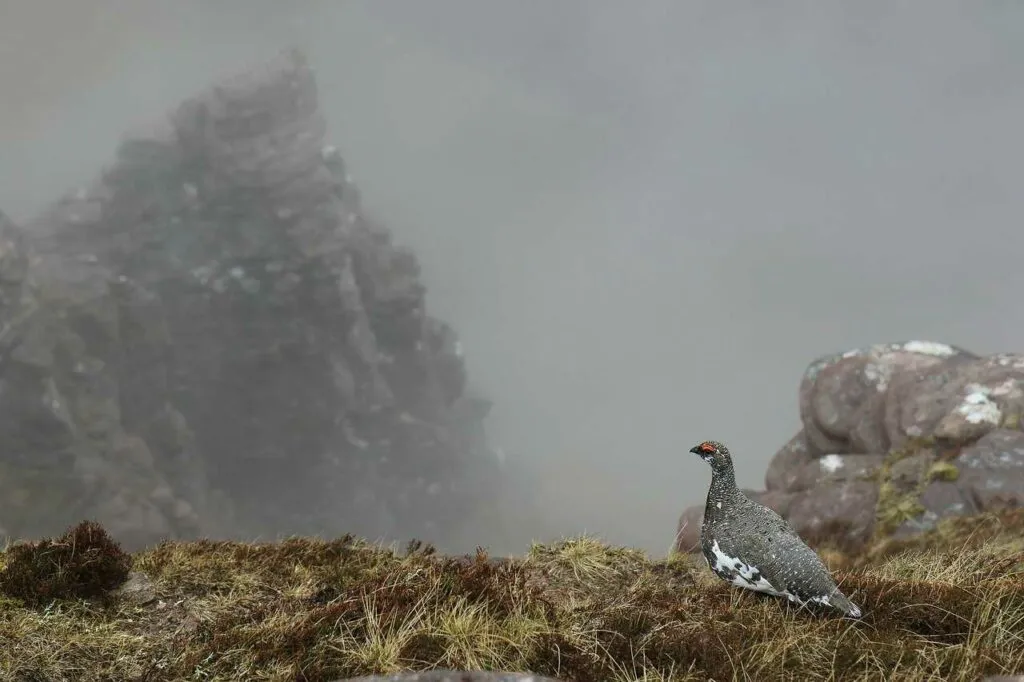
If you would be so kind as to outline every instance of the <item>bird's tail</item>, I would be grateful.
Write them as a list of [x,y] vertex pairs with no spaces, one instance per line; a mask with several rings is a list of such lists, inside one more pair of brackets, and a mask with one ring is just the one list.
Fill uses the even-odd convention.
[[845,613],[848,617],[855,618],[859,618],[863,615],[861,609],[857,606],[837,589],[829,598],[829,604]]

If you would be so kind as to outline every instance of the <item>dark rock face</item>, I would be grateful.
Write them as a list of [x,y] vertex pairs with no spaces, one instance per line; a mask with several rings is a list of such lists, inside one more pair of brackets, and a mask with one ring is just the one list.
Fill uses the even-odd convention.
[[878,498],[878,488],[873,482],[850,481],[835,483],[827,483],[797,496],[789,508],[788,520],[801,534],[815,537],[830,536],[845,546],[861,542],[870,536],[874,523],[875,510]]
[[[801,535],[820,537],[825,529],[844,546],[856,545],[877,533],[909,534],[929,529],[941,518],[1024,504],[1024,434],[1021,430],[1021,416],[1024,412],[1024,355],[1000,354],[982,357],[942,343],[916,341],[872,346],[818,359],[807,368],[800,385],[800,411],[803,428],[773,456],[764,479],[767,492],[748,495],[771,497],[771,502],[762,501],[781,513]],[[698,533],[703,504],[696,504],[685,511],[679,523],[688,522],[675,547],[680,551],[692,551],[692,533]]]
[[765,478],[766,490],[771,491],[778,491],[793,490],[796,483],[795,478],[805,465],[813,461],[803,431],[800,431],[775,454],[768,467]]
[[458,336],[449,325],[428,315],[416,257],[361,211],[359,195],[338,152],[327,144],[313,73],[300,53],[292,51],[184,102],[162,126],[124,140],[113,163],[94,184],[55,203],[22,232],[0,219],[0,525],[16,536],[38,536],[86,516],[101,521],[126,547],[199,534],[356,533],[390,536],[397,531],[439,543],[489,491],[496,474],[482,425],[488,404],[463,395],[467,380]]
[[1017,430],[999,429],[990,432],[962,452],[956,460],[960,473],[956,485],[964,499],[974,508],[987,509],[1024,506],[1024,433]]

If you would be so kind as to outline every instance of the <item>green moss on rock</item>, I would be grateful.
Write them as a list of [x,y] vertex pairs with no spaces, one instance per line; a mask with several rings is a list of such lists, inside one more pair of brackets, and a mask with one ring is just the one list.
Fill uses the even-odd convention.
[[935,481],[944,481],[951,482],[958,479],[960,472],[957,466],[950,462],[945,460],[941,460],[934,463],[930,468],[927,475],[928,482]]
[[889,536],[906,521],[916,518],[926,510],[920,503],[920,496],[928,482],[928,476],[922,476],[918,484],[908,491],[904,491],[894,484],[892,476],[893,467],[896,463],[914,456],[935,446],[934,439],[925,437],[910,439],[898,448],[890,450],[878,472],[879,494],[876,509],[876,521],[874,535],[876,540]]

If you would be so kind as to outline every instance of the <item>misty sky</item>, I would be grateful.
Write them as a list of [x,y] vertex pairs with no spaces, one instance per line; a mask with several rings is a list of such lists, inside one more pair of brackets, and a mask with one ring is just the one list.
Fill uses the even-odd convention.
[[1024,120],[1024,2],[721,2],[578,0],[376,0],[337,2],[74,2],[0,0],[0,208],[22,222],[58,193],[92,177],[110,159],[121,132],[152,120],[209,82],[293,44],[303,48],[316,68],[322,106],[369,209],[419,253],[433,313],[451,322],[463,337],[472,381],[497,402],[488,427],[494,441],[541,476],[542,519],[523,520],[523,539],[587,531],[658,552],[668,549],[682,506],[702,501],[711,474],[686,450],[705,437],[726,441],[735,453],[740,484],[759,488],[768,459],[799,427],[795,395],[802,370],[817,355],[875,342],[928,338],[980,351],[1022,351]]

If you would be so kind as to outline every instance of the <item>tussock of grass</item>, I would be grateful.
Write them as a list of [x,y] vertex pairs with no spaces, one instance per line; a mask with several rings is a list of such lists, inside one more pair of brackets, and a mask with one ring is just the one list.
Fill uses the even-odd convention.
[[533,547],[523,558],[493,559],[481,551],[466,557],[445,557],[415,543],[401,553],[346,537],[333,541],[294,539],[269,545],[226,542],[167,543],[134,557],[134,569],[152,581],[152,596],[142,601],[113,591],[103,599],[64,598],[43,602],[6,597],[0,604],[0,678],[28,680],[329,680],[359,675],[430,668],[527,670],[565,680],[896,679],[977,680],[980,676],[1024,672],[1024,511],[969,519],[956,519],[917,539],[883,542],[855,555],[833,551],[828,555],[846,592],[865,609],[865,618],[856,622],[807,612],[768,597],[742,592],[714,579],[701,561],[678,555],[660,561],[586,537]]
[[3,569],[0,573],[0,594],[17,599],[32,605],[47,603],[55,599],[101,597],[124,582],[131,568],[131,558],[97,523],[86,521],[73,527],[57,539],[45,539],[38,542],[17,544],[8,548],[3,555]]

